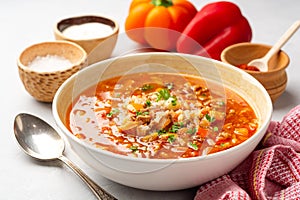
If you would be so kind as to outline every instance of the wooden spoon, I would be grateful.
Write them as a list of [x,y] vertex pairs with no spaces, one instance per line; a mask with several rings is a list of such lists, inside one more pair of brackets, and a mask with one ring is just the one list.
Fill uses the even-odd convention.
[[258,68],[260,70],[258,71],[264,72],[268,71],[268,62],[272,56],[278,52],[281,48],[291,37],[298,29],[300,26],[300,20],[298,20],[285,32],[277,42],[267,53],[264,57],[250,61],[248,64],[248,66],[254,66]]

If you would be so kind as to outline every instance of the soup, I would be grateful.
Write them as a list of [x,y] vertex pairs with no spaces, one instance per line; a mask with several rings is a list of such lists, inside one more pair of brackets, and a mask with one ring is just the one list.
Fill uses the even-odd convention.
[[219,84],[206,81],[196,76],[171,73],[141,73],[117,77],[102,81],[81,93],[70,106],[67,115],[67,124],[69,129],[76,137],[87,142],[96,147],[115,153],[135,157],[165,159],[194,157],[221,151],[237,145],[246,140],[254,134],[258,127],[258,119],[253,109],[245,100],[233,91]]

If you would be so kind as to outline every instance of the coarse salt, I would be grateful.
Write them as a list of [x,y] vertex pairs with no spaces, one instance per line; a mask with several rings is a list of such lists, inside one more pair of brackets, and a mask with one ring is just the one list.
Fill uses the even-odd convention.
[[73,66],[73,65],[71,61],[63,57],[55,55],[48,55],[44,56],[38,56],[31,62],[26,66],[35,71],[42,72],[50,72],[64,70],[69,68]]
[[74,25],[70,26],[64,30],[63,31],[62,33],[67,37],[74,39],[80,40],[97,38],[106,37],[112,34],[113,30],[111,26],[104,24],[96,22],[89,22],[91,23],[86,23],[78,25]]

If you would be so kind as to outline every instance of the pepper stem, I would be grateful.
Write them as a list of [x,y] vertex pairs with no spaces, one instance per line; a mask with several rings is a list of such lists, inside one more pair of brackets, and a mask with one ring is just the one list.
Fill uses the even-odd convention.
[[173,4],[172,0],[152,0],[151,3],[156,6],[160,6],[169,7],[173,5]]

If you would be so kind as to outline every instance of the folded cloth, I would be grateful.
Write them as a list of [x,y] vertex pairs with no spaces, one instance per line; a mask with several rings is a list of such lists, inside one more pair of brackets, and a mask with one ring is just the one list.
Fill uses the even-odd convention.
[[285,115],[281,122],[271,122],[265,135],[259,146],[257,148],[251,155],[232,171],[229,173],[205,184],[200,186],[195,196],[194,200],[278,200],[296,200],[296,199],[300,200],[300,114],[300,105],[291,110],[288,114]]

